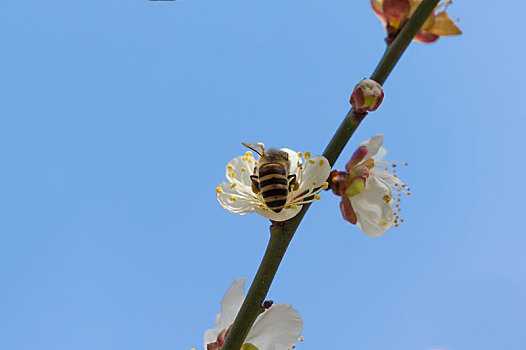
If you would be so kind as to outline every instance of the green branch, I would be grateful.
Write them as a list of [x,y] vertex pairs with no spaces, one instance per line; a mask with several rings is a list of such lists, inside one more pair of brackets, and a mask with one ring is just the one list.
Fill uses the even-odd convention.
[[[267,294],[274,277],[292,238],[310,205],[306,204],[297,216],[287,221],[280,223],[273,223],[270,229],[271,235],[265,254],[249,291],[229,333],[223,345],[221,350],[239,350],[261,310],[261,306]],[[437,4],[439,0],[424,0],[419,6],[392,43],[388,47],[381,60],[370,78],[383,84],[399,59],[411,41]],[[366,114],[351,109],[346,116],[327,147],[323,155],[328,159],[331,165],[333,165],[354,132],[360,124]]]

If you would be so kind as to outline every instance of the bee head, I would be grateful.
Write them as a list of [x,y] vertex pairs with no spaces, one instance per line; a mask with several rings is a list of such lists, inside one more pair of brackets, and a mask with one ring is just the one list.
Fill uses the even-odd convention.
[[288,166],[289,162],[289,157],[288,153],[281,150],[270,148],[265,150],[263,143],[243,143],[242,144],[257,153],[260,157],[260,162],[266,163],[270,162],[274,162],[282,164]]

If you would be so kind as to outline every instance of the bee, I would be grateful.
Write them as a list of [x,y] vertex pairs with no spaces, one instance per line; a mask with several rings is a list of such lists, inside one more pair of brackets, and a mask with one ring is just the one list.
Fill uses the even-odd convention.
[[252,181],[252,189],[255,194],[261,193],[264,201],[268,208],[277,213],[279,213],[285,206],[290,191],[299,187],[295,174],[289,174],[290,170],[290,162],[288,153],[281,150],[270,148],[265,150],[263,143],[242,143],[242,144],[255,152],[259,155],[259,160],[254,169],[254,175],[249,176]]

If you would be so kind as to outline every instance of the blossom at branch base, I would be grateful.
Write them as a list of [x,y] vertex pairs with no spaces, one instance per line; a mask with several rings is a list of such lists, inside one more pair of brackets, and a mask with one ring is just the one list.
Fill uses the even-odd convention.
[[[303,322],[297,310],[293,308],[288,304],[273,303],[270,307],[264,310],[257,318],[249,332],[241,349],[246,350],[286,350],[292,347],[300,336],[303,328]],[[234,281],[225,294],[221,303],[222,304],[221,313],[216,315],[216,320],[215,327],[206,331],[204,338],[204,349],[211,350],[220,350],[227,335],[240,309],[245,297],[244,292],[245,279],[241,278]]]
[[[371,6],[375,14],[379,17],[387,31],[388,37],[396,35],[404,24],[410,18],[422,1],[423,0],[371,0]],[[428,43],[436,41],[439,37],[443,36],[460,35],[462,32],[446,12],[448,5],[453,1],[449,0],[442,0],[435,8],[416,35],[413,40],[424,43]]]
[[384,96],[384,92],[382,86],[377,82],[371,79],[363,79],[354,88],[350,98],[350,104],[356,109],[362,111],[375,111],[379,107],[383,100]]
[[327,159],[322,156],[311,157],[310,151],[303,154],[285,148],[281,150],[289,154],[290,166],[289,175],[296,175],[298,186],[289,191],[285,207],[278,213],[269,209],[265,203],[261,194],[253,191],[251,178],[258,163],[254,158],[253,154],[249,151],[243,156],[236,157],[227,164],[226,173],[227,182],[220,183],[216,189],[216,196],[222,207],[233,214],[244,215],[256,212],[262,216],[274,221],[286,221],[299,213],[303,205],[320,199],[319,192],[328,187],[327,179],[331,168]]
[[[383,145],[383,135],[377,135],[362,143],[346,165],[345,171],[332,170],[329,181],[330,187],[336,195],[341,196],[340,209],[345,220],[356,225],[367,235],[374,238],[381,236],[393,226],[397,226],[404,220],[399,218],[398,212],[400,211],[399,203],[402,192],[409,195],[409,188],[395,175],[396,162],[382,160],[387,152]],[[397,199],[392,195],[394,189]]]

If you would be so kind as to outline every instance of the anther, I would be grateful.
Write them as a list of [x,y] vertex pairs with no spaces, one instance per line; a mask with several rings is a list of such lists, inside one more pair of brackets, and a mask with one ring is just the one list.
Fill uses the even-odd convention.
[[297,154],[299,158],[302,158],[303,156],[302,152],[298,152]]
[[313,197],[317,200],[320,200],[321,198],[321,196],[317,194]]
[[236,200],[237,202],[237,198],[235,196],[231,196],[230,199],[230,200],[235,202]]
[[241,170],[243,173],[246,172],[246,170],[243,166]]
[[234,170],[236,168],[230,164],[228,164],[227,167],[227,169],[232,170]]
[[307,159],[311,158],[311,154],[308,150],[306,153],[305,151],[305,159]]
[[237,184],[236,183],[232,183],[230,186],[230,188],[234,188]]
[[309,163],[312,164],[316,163],[315,162],[314,160],[310,159],[309,158]]
[[323,189],[325,190],[328,189],[329,184],[327,183],[329,182],[324,182],[322,188]]
[[216,193],[218,193],[219,194],[225,192],[221,189],[223,188],[217,187],[216,189]]
[[319,162],[319,165],[320,167],[324,165],[324,161],[322,158]]
[[305,340],[303,339],[305,338],[301,337],[298,339],[302,342]]

